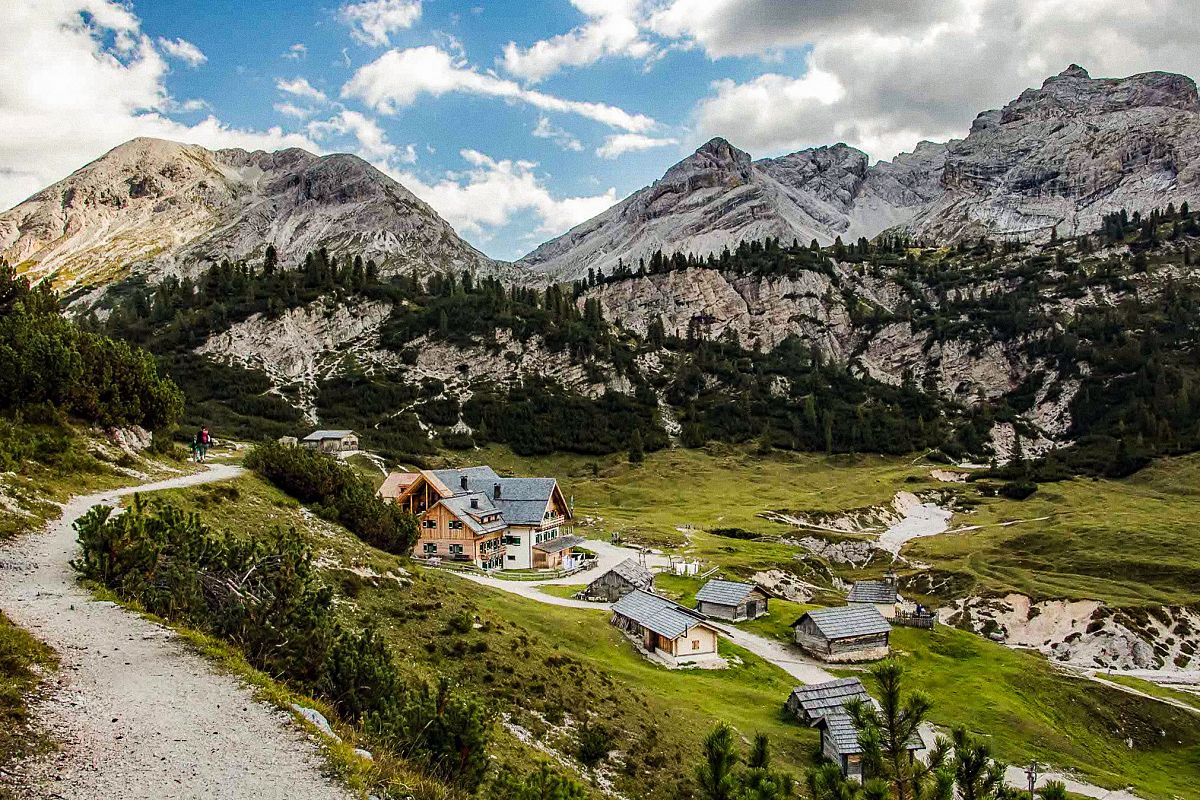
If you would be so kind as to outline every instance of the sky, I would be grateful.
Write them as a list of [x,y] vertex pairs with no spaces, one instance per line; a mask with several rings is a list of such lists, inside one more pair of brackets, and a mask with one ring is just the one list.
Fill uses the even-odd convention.
[[722,136],[757,158],[842,141],[884,160],[927,140],[941,141],[965,135],[978,112],[999,106],[1075,62],[1099,78],[1157,69],[1200,75],[1200,18],[1193,0],[470,0],[3,0],[0,4],[0,208],[8,208],[133,136],[154,136],[214,147],[265,149],[299,146],[317,153],[350,152],[363,157],[427,201],[470,242],[493,258],[514,259],[626,197],[713,136]]

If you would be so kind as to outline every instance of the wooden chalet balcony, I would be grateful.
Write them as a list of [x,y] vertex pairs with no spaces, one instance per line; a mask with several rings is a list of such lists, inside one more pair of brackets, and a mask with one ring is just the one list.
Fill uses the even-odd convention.
[[566,517],[562,515],[551,517],[546,519],[541,523],[540,528],[542,530],[559,526],[564,525],[566,521]]

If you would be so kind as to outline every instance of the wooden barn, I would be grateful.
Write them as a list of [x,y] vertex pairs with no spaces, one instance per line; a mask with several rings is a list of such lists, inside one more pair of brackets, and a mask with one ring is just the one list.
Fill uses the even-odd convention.
[[706,582],[696,594],[697,610],[705,615],[735,622],[755,619],[768,613],[768,594],[755,584],[715,579]]
[[897,579],[893,573],[880,580],[863,580],[854,582],[847,598],[847,603],[851,605],[870,605],[875,607],[884,618],[891,620],[896,616],[898,606],[901,601],[898,591]]
[[303,447],[328,453],[353,452],[359,450],[359,440],[357,434],[350,430],[317,430],[300,440]]
[[613,605],[612,624],[629,634],[637,637],[645,650],[671,665],[682,665],[719,659],[718,652],[718,631],[698,612],[641,589],[636,589],[623,597]]
[[852,700],[871,702],[871,698],[859,678],[844,678],[822,683],[797,686],[791,693],[785,703],[785,709],[803,723],[812,726],[822,717],[830,713],[841,713],[846,703]]
[[887,620],[871,605],[855,605],[840,607],[817,609],[805,613],[793,623],[795,642],[807,652],[827,662],[844,662],[867,661],[884,658],[888,655],[890,626]]
[[[821,752],[840,767],[843,775],[861,782],[864,777],[862,754],[857,731],[846,707],[851,701],[859,701],[878,710],[878,706],[858,678],[846,678],[827,682],[796,687],[785,703],[785,709],[803,723],[819,728]],[[910,757],[923,748],[923,743],[915,736],[907,745]]]
[[579,596],[583,599],[593,601],[615,602],[631,592],[638,589],[653,591],[654,579],[653,574],[643,565],[632,558],[627,558],[591,582]]

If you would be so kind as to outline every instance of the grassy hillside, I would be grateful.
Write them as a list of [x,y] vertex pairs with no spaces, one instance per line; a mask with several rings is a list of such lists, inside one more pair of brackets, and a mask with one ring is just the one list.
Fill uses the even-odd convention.
[[[950,533],[909,542],[902,555],[931,565],[945,582],[947,595],[1023,592],[1037,598],[1097,599],[1116,605],[1200,603],[1200,536],[1193,522],[1200,517],[1200,455],[1163,459],[1123,480],[1080,478],[1045,484],[1025,501],[982,496],[974,484],[949,484],[932,479],[930,471],[938,466],[919,459],[860,455],[853,457],[776,452],[764,457],[747,448],[711,446],[703,450],[677,449],[648,454],[644,465],[632,466],[621,458],[594,459],[567,455],[523,459],[497,447],[451,458],[454,464],[487,463],[514,474],[554,474],[574,501],[578,521],[594,518],[592,526],[580,525],[579,532],[594,536],[615,533],[656,547],[679,548],[738,575],[773,566],[803,572],[796,547],[772,541],[753,541],[712,534],[715,529],[740,529],[756,536],[813,535],[833,541],[865,537],[793,529],[760,515],[779,509],[813,514],[889,504],[897,491],[952,493],[966,510],[954,514]],[[876,574],[886,565],[877,559],[865,572],[831,564],[833,571],[845,578]],[[679,528],[694,526],[686,535]]]
[[[597,773],[628,797],[680,797],[680,775],[696,758],[700,738],[718,719],[730,722],[743,737],[760,730],[771,734],[779,763],[797,772],[812,761],[816,733],[782,717],[779,709],[794,681],[780,670],[733,646],[721,652],[733,665],[725,671],[671,671],[645,662],[607,621],[604,612],[553,607],[477,585],[448,573],[416,569],[354,540],[339,527],[313,519],[295,503],[251,476],[225,486],[200,487],[169,493],[166,498],[202,512],[214,524],[252,536],[272,525],[296,525],[310,535],[350,617],[380,624],[391,646],[417,671],[447,673],[486,697],[508,722],[494,752],[501,769],[527,769],[529,751],[515,734],[525,735],[571,762],[580,721],[590,712],[606,727],[617,755]],[[897,631],[895,644],[914,681],[934,698],[934,721],[944,725],[962,724],[987,738],[998,756],[1018,763],[1034,756],[1044,763],[1076,768],[1091,781],[1111,786],[1134,785],[1145,797],[1167,800],[1200,780],[1200,727],[1189,713],[1058,672],[1038,655],[1010,650],[961,631],[942,629],[937,632]],[[797,607],[780,603],[759,630],[778,635]],[[663,588],[687,598],[695,582],[666,579]],[[409,581],[387,577],[406,568]]]

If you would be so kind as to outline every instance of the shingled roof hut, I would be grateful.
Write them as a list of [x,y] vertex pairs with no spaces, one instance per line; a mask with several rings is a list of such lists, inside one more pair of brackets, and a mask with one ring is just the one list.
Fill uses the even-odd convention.
[[636,589],[653,591],[654,576],[646,567],[632,558],[627,558],[610,569],[591,582],[579,595],[583,599],[594,601],[615,602]]
[[889,650],[890,625],[873,605],[852,605],[841,607],[815,609],[805,613],[793,623],[795,641],[802,649],[827,662],[846,662],[874,660],[887,657]]
[[768,594],[755,584],[717,579],[713,579],[704,584],[696,594],[697,610],[706,615],[735,622],[755,619],[768,613]]

